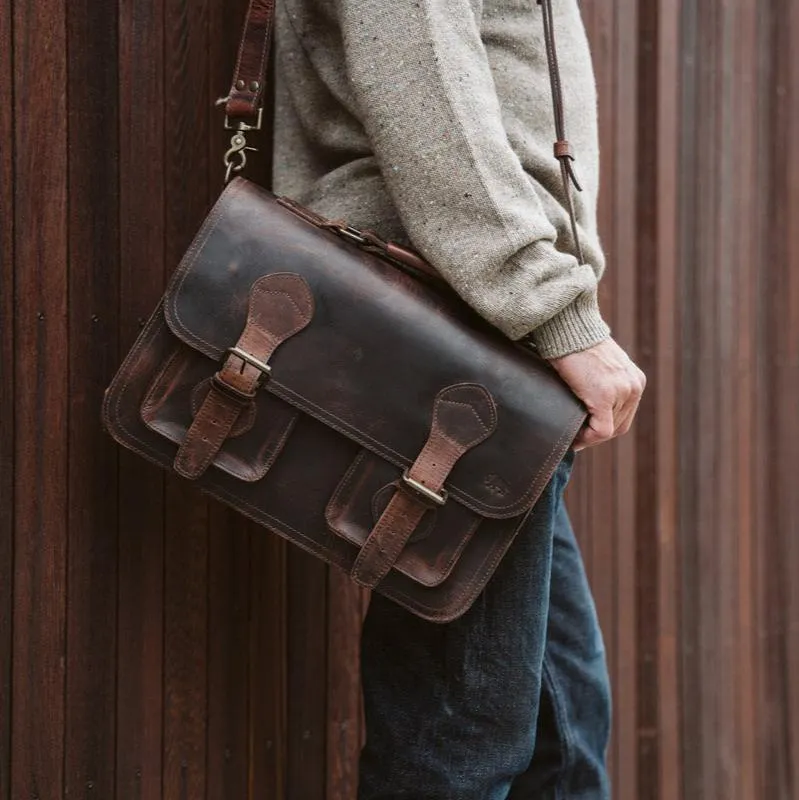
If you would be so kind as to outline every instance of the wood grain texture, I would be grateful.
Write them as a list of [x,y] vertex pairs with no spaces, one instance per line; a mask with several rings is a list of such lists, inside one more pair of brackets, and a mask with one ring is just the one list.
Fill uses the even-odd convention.
[[[185,481],[169,477],[166,487],[164,593],[164,758],[163,792],[166,797],[185,798],[204,797],[207,789],[208,608],[208,501]],[[211,101],[208,83],[208,1],[188,3],[184,0],[165,0],[164,13],[165,79],[165,189],[166,207],[165,252],[167,272],[174,270],[208,210],[208,105]]]
[[357,797],[358,775],[357,767],[362,737],[362,703],[359,670],[360,634],[363,611],[364,591],[350,580],[348,575],[339,569],[331,568],[328,577],[328,609],[327,710],[327,765],[326,800],[343,800]]
[[[118,551],[118,648],[116,766],[116,800],[159,800],[162,796],[163,739],[162,726],[163,707],[164,481],[160,472],[131,453],[119,452]],[[164,284],[164,209],[163,8],[161,0],[122,0],[119,5],[119,206],[120,222],[118,321],[119,360],[126,353],[160,297]]]
[[68,377],[67,278],[67,206],[65,9],[61,0],[46,0],[38,4],[14,3],[15,243],[15,351],[20,355],[14,363],[15,414],[15,488],[14,617],[11,796],[15,798],[63,796],[64,714],[64,674],[66,570]]
[[287,793],[286,771],[288,742],[287,735],[287,619],[288,615],[287,568],[287,544],[254,525],[251,531],[251,587],[250,664],[249,797],[253,800],[257,798],[285,798]]
[[247,797],[249,777],[249,623],[250,601],[250,533],[248,525],[232,510],[213,504],[210,509],[209,560],[208,588],[209,592],[208,663],[207,800],[226,800],[230,797]]
[[324,798],[326,780],[327,690],[328,641],[326,628],[327,616],[328,567],[308,554],[296,548],[290,548],[287,559],[288,602],[287,707],[286,800],[305,800],[309,798]]
[[[343,577],[172,479],[113,445],[99,430],[99,394],[159,299],[162,288],[221,186],[220,155],[230,138],[212,101],[227,88],[246,0],[117,0],[109,3],[0,0],[0,800],[73,797],[127,800],[323,800],[354,800],[362,725],[356,658],[365,597]],[[799,6],[792,0],[652,0],[581,3],[597,75],[602,163],[599,227],[609,260],[600,300],[616,335],[648,372],[649,386],[636,428],[624,441],[580,456],[568,500],[600,612],[614,688],[614,729],[610,755],[615,800],[799,800],[799,582],[799,498],[794,461],[799,444],[799,168]],[[261,146],[249,176],[268,182],[269,125],[253,142]]]
[[15,397],[13,380],[15,356],[14,339],[14,285],[15,281],[14,258],[14,192],[13,185],[14,163],[14,110],[12,12],[11,0],[0,0],[0,800],[10,800],[12,670],[13,612],[14,488],[14,449],[15,445],[14,416]]
[[89,798],[112,797],[116,786],[115,770],[117,617],[117,537],[108,533],[117,527],[117,449],[98,425],[97,414],[105,389],[117,368],[118,238],[118,195],[117,12],[116,4],[99,4],[86,0],[76,0],[67,5],[68,79],[69,277],[69,382],[67,624],[66,656],[64,794]]

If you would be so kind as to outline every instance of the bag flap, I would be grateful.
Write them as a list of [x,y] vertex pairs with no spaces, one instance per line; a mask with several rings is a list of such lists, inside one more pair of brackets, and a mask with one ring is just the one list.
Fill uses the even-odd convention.
[[571,443],[585,416],[582,406],[553,371],[521,346],[514,346],[478,318],[462,301],[437,290],[372,254],[358,249],[280,205],[271,194],[240,177],[227,186],[173,277],[165,299],[165,316],[172,332],[186,344],[216,361],[237,341],[246,321],[250,288],[259,277],[274,273],[294,273],[306,280],[313,294],[315,309],[311,324],[279,347],[270,361],[273,373],[264,388],[402,469],[412,465],[428,437],[434,398],[442,388],[462,381],[482,384],[492,396],[499,412],[495,433],[459,460],[446,483],[450,496],[480,514],[496,518],[516,516],[533,504]]

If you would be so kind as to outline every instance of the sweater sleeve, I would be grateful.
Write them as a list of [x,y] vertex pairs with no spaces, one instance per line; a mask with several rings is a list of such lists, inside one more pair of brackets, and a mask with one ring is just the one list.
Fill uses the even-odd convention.
[[531,334],[542,356],[551,358],[587,348],[609,337],[597,305],[597,277],[592,267],[555,248],[556,229],[547,218],[535,187],[509,142],[472,0],[398,0],[389,4],[382,0],[336,0],[343,38],[352,101],[369,138],[389,192],[411,241],[471,307],[513,340]]

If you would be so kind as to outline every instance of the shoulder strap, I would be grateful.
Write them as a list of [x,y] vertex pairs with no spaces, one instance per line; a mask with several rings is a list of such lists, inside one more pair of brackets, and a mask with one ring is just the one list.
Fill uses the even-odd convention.
[[[217,102],[225,105],[226,118],[225,127],[236,131],[231,139],[231,148],[225,153],[226,181],[246,165],[246,131],[260,129],[264,97],[265,83],[275,6],[275,0],[250,0],[230,90],[227,96]],[[565,198],[570,219],[577,259],[583,264],[584,258],[577,225],[571,188],[582,191],[574,169],[574,153],[566,137],[562,90],[557,55],[551,0],[537,0],[542,9],[545,46],[549,70],[556,136],[554,155],[560,164]]]

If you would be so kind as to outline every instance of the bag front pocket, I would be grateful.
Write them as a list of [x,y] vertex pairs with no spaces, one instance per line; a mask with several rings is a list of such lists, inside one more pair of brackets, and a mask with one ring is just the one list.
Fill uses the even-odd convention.
[[[178,445],[183,442],[195,416],[205,397],[217,365],[212,361],[179,342],[151,383],[141,407],[141,418],[148,427]],[[212,462],[214,466],[241,480],[249,482],[257,481],[264,477],[286,442],[300,413],[285,402],[265,392],[260,392],[256,398],[244,408],[223,445]]]
[[[363,546],[395,491],[400,491],[401,470],[366,450],[362,450],[342,480],[327,506],[325,515],[328,526],[334,533],[359,547]],[[450,574],[464,548],[479,526],[482,518],[455,502],[449,502],[444,506],[428,510],[395,563],[394,568],[424,586],[433,587],[442,584]]]

